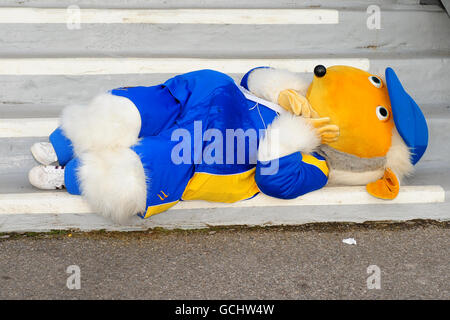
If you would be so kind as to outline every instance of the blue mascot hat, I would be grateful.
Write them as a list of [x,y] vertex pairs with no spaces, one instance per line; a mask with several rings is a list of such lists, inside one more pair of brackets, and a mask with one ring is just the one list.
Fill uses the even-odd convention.
[[420,159],[426,150],[428,143],[428,130],[426,121],[424,116],[418,105],[404,89],[396,74],[392,68],[387,68],[385,72],[386,81],[394,120],[396,127],[400,135],[409,148],[412,155],[411,160],[412,164],[416,164]]

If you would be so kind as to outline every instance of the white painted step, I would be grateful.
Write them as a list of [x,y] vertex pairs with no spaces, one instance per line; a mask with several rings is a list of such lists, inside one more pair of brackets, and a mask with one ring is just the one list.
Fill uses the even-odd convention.
[[[253,0],[163,0],[126,0],[126,8],[156,8],[160,9],[193,8],[292,8],[310,8],[314,7],[329,8],[366,8],[368,4],[366,0],[347,0],[333,1],[315,0],[293,1]],[[74,4],[74,0],[30,0],[26,1],[20,0],[2,0],[0,7],[30,7],[53,8],[65,8]],[[419,2],[433,2],[431,1],[407,0],[372,0],[371,4],[379,5],[382,9],[389,10],[403,10],[407,9],[412,10],[436,10],[437,6],[433,5],[419,6]],[[79,0],[80,6],[88,8],[124,8],[124,0],[110,0],[106,2],[95,0]]]
[[91,24],[96,23],[107,24],[111,23],[132,24],[136,23],[167,24],[287,24],[337,24],[339,20],[338,10],[330,9],[89,9],[73,6],[65,9],[53,8],[0,8],[0,23],[16,24],[23,23],[29,24],[38,23],[64,24],[69,23]]
[[[39,58],[24,61],[24,65],[20,65],[20,61],[16,61],[19,71],[26,74],[14,74],[12,67],[2,63],[0,69],[0,118],[12,118],[29,117],[27,110],[32,110],[33,117],[46,117],[53,115],[65,105],[75,103],[84,103],[100,92],[123,86],[135,86],[140,85],[147,86],[159,84],[181,72],[206,67],[221,70],[231,76],[235,81],[239,82],[244,73],[252,68],[263,65],[271,65],[285,67],[302,71],[308,71],[316,64],[337,64],[348,63],[365,68],[369,65],[369,71],[383,76],[386,66],[394,68],[404,86],[420,106],[424,104],[435,104],[446,105],[450,100],[450,91],[448,85],[450,81],[450,56],[430,56],[418,57],[414,55],[403,56],[373,57],[344,57],[317,56],[312,59],[300,57],[295,58],[253,59],[239,59],[189,58],[193,63],[184,65],[184,58],[172,58],[176,64],[172,65],[156,65],[157,60],[150,58],[141,58],[142,65],[132,58],[131,67],[125,64],[120,67],[120,58],[115,58],[97,63],[87,58],[92,68],[85,64],[82,69],[76,69],[84,60],[73,59],[80,62],[72,62],[67,58],[55,58],[49,65],[50,70],[46,71],[46,65],[34,67],[32,61],[39,63],[46,61]],[[61,65],[57,66],[59,59],[69,60],[67,66]],[[38,69],[45,73],[53,73],[53,75],[41,75],[33,74]],[[79,74],[69,74],[54,75],[66,71]],[[109,61],[118,69],[109,69]],[[13,110],[25,110],[23,116]],[[288,65],[291,60],[296,61],[292,65]],[[133,71],[142,73],[126,74]],[[124,72],[124,74],[113,74],[116,72]],[[231,70],[240,71],[234,74]],[[173,73],[166,73],[172,69]],[[30,64],[30,69],[25,66]],[[159,71],[164,73],[153,73]]]
[[374,198],[367,194],[364,187],[327,187],[292,200],[275,199],[261,194],[252,199],[232,204],[214,203],[203,201],[189,201],[181,202],[167,211],[144,220],[135,216],[127,225],[118,225],[98,215],[94,214],[82,197],[70,195],[65,192],[49,192],[9,194],[0,194],[0,232],[19,231],[39,231],[55,229],[67,229],[78,228],[84,230],[106,229],[111,230],[140,230],[152,227],[177,228],[202,228],[210,226],[243,225],[279,225],[337,221],[358,222],[382,220],[396,220],[425,219],[450,220],[449,210],[437,210],[432,214],[428,211],[402,209],[402,205],[448,205],[445,201],[445,192],[441,186],[404,186],[395,200],[387,201]]
[[[291,206],[316,206],[345,205],[370,204],[399,204],[422,203],[436,203],[445,201],[445,190],[440,186],[431,186],[404,186],[396,199],[388,201],[383,200],[372,197],[366,192],[365,187],[327,187],[291,200],[277,199],[261,194],[251,199],[231,204],[196,200],[194,201],[184,201],[180,202],[169,210],[228,208],[237,208],[260,207],[274,206],[278,207]],[[0,214],[11,214],[18,213],[33,214],[56,213],[91,213],[93,212],[81,197],[68,194],[67,192],[41,192],[25,194],[23,193],[13,194],[0,194]]]
[[[175,23],[122,23],[81,23],[79,29],[69,29],[64,20],[61,24],[49,23],[42,19],[39,23],[1,23],[0,34],[2,41],[0,48],[0,57],[87,57],[91,56],[104,57],[168,57],[261,58],[289,56],[294,57],[301,55],[307,57],[315,57],[331,54],[337,56],[350,55],[405,54],[431,54],[448,50],[450,42],[447,31],[450,27],[450,20],[444,10],[420,10],[409,8],[401,10],[381,10],[381,29],[369,29],[366,24],[369,15],[365,7],[357,9],[339,9],[339,24],[298,24],[309,22],[301,17],[293,23],[273,24],[271,19],[263,24],[221,24],[219,19],[215,24],[199,23],[195,24]],[[248,17],[242,23],[251,21],[251,12],[245,11]],[[12,15],[7,19],[18,20],[20,16]],[[304,12],[285,8],[289,12]],[[263,9],[270,13],[274,9]]]
[[293,72],[312,72],[317,64],[322,64],[326,66],[339,65],[347,65],[366,70],[370,67],[369,59],[364,58],[302,59],[213,59],[191,58],[2,58],[0,62],[0,75],[98,75],[121,74],[147,74],[170,73],[184,73],[204,69],[211,69],[226,73],[245,73],[256,66],[270,66],[275,68],[288,69]]
[[13,137],[17,138],[22,137],[48,137],[58,126],[58,118],[21,118],[17,119],[0,119],[0,138],[4,138]]

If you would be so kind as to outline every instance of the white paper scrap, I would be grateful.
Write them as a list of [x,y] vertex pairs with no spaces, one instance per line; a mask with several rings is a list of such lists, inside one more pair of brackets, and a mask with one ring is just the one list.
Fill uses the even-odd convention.
[[356,240],[353,238],[346,238],[348,239],[343,239],[342,242],[350,245],[356,245]]

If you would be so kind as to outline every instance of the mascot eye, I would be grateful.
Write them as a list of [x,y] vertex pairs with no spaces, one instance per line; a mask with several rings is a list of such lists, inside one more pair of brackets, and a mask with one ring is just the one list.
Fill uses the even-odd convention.
[[384,107],[382,106],[378,106],[376,109],[376,113],[378,118],[380,121],[384,121],[388,119],[389,115],[389,111]]
[[382,86],[382,82],[378,77],[374,76],[369,76],[369,80],[375,87],[380,88]]

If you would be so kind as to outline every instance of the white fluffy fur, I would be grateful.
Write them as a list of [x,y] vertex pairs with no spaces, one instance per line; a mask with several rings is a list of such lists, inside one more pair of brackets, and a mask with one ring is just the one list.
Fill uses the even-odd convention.
[[[386,156],[386,161],[385,168],[390,168],[396,175],[399,181],[399,182],[413,171],[413,166],[410,161],[410,151],[396,129],[393,129],[392,144]],[[384,168],[378,170],[363,172],[353,172],[337,170],[330,168],[328,184],[331,185],[365,185],[371,182],[373,182],[381,178],[384,173]]]
[[267,161],[288,155],[292,153],[300,151],[304,153],[311,153],[314,149],[318,147],[320,143],[320,139],[316,133],[315,129],[303,118],[290,114],[282,114],[273,121],[271,125],[267,129],[265,135],[261,141],[258,150],[258,160],[263,161]]
[[391,146],[388,152],[386,157],[387,159],[386,163],[386,167],[391,169],[396,175],[399,180],[401,180],[406,176],[410,175],[413,171],[413,166],[411,162],[411,154],[409,149],[399,134],[395,127],[393,130],[392,141]]
[[129,99],[109,94],[102,94],[95,97],[88,105],[74,105],[66,107],[62,113],[61,120],[61,127],[65,134],[73,142],[74,152],[78,155],[86,151],[97,150],[107,148],[128,147],[136,143],[141,126],[140,114],[135,106]]
[[121,148],[113,150],[103,150],[100,152],[91,152],[80,155],[81,165],[78,171],[78,177],[80,181],[82,193],[92,208],[92,209],[106,217],[111,218],[114,222],[122,223],[135,214],[145,212],[146,206],[146,176],[141,162],[139,157],[135,152],[128,148]]
[[310,83],[311,83],[311,79],[307,79],[307,76],[302,77],[292,72],[285,70],[267,68],[255,69],[249,76],[248,81],[248,86],[249,90],[258,97],[263,98],[272,102],[277,103],[279,94],[282,91],[288,89],[293,89],[297,91],[302,95],[305,96]]

